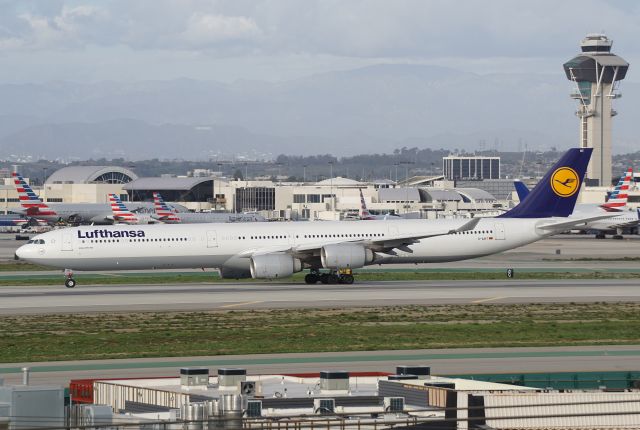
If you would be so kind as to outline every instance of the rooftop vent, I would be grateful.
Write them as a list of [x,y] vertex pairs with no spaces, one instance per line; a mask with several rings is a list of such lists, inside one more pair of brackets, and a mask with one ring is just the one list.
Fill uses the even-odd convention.
[[389,375],[388,378],[389,381],[412,380],[416,380],[419,379],[417,375],[407,374],[405,375]]
[[396,373],[399,375],[415,375],[419,379],[427,379],[430,375],[430,366],[411,366],[401,365],[396,367]]
[[218,368],[218,381],[219,389],[224,390],[235,390],[239,389],[240,383],[246,381],[246,369],[236,368]]
[[207,386],[209,382],[209,368],[202,368],[180,368],[180,377],[181,385],[184,387]]
[[349,391],[349,373],[346,371],[320,371],[320,387],[321,391]]

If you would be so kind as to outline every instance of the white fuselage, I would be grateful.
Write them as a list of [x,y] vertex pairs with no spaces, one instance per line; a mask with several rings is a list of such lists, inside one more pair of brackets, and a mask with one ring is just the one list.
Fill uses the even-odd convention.
[[[85,226],[55,230],[36,236],[32,242],[23,246],[16,252],[19,258],[35,263],[58,268],[78,270],[112,270],[178,268],[197,268],[201,267],[240,270],[248,270],[250,256],[254,253],[282,252],[283,249],[301,247],[321,247],[328,244],[371,240],[378,241],[404,234],[415,236],[427,236],[432,232],[459,228],[466,220],[392,220],[394,221],[304,222],[173,225],[165,224],[137,226]],[[397,255],[377,254],[374,263],[421,263],[455,261],[497,253],[536,241],[552,234],[535,228],[541,222],[547,223],[553,219],[486,218],[481,220],[473,230],[422,239],[407,247],[411,252],[396,250]]]

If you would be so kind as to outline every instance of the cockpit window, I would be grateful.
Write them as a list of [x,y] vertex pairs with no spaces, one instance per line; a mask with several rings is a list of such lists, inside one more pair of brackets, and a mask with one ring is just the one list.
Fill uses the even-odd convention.
[[45,244],[45,241],[42,239],[33,239],[28,241],[27,244],[41,244],[41,245]]
[[26,243],[28,244],[32,244],[36,241],[33,240],[30,240]]
[[39,239],[41,240],[38,240],[38,244],[45,244],[45,241],[43,239]]

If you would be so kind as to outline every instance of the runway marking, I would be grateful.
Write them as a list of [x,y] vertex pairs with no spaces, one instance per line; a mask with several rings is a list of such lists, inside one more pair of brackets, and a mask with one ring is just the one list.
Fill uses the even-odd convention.
[[509,297],[507,296],[496,296],[498,297],[494,297],[477,300],[470,302],[475,304],[488,302],[491,301],[504,299]]
[[220,306],[218,307],[222,308],[227,308],[254,304],[261,303],[264,301],[250,301],[246,302],[243,302],[226,305]]

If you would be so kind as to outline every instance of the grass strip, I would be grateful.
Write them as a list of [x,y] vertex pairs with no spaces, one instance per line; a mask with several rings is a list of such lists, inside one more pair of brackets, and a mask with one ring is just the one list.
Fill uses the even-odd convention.
[[0,262],[0,272],[13,271],[31,271],[52,270],[44,266],[23,262]]
[[608,303],[572,304],[495,304],[379,307],[348,309],[262,310],[233,310],[201,312],[152,312],[55,315],[0,316],[0,362],[39,361],[270,353],[364,351],[436,348],[640,344],[640,303]]
[[[180,273],[171,272],[161,273],[140,273],[132,274],[115,272],[111,274],[76,275],[76,280],[83,285],[145,284],[196,283],[237,282],[232,279],[222,279],[214,272],[196,273],[192,272]],[[488,271],[444,271],[440,272],[404,271],[389,272],[376,270],[356,272],[356,282],[379,281],[431,281],[454,280],[507,280],[504,270]],[[640,279],[640,272],[612,271],[543,271],[533,272],[518,270],[516,274],[517,279],[533,280],[560,279]],[[14,275],[0,276],[0,286],[55,285],[63,285],[64,275],[42,275],[33,273],[28,275]],[[298,273],[290,277],[277,280],[265,280],[243,279],[237,280],[238,282],[277,283],[303,282],[304,273]]]

